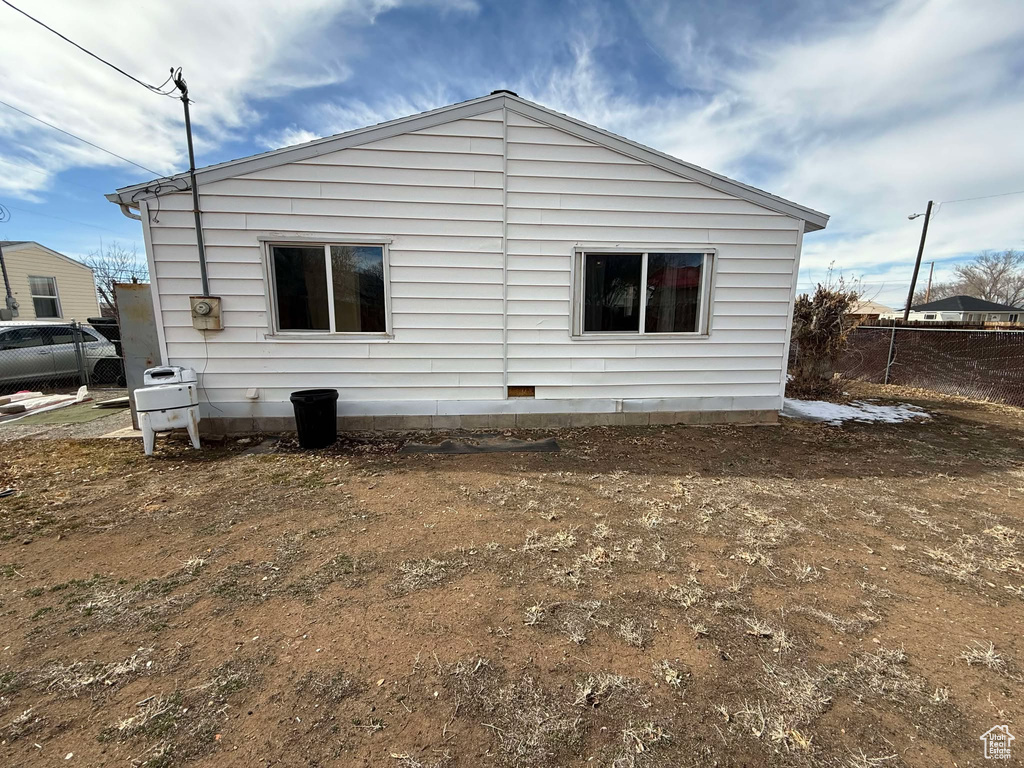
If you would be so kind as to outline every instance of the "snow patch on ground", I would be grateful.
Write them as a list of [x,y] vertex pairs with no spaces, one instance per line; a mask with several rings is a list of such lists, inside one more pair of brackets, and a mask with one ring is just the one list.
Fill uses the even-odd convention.
[[926,419],[931,418],[927,411],[919,407],[905,404],[891,405],[876,404],[869,401],[855,401],[848,404],[839,404],[822,401],[810,401],[785,398],[782,416],[833,425],[840,425],[845,421],[896,423],[917,419]]

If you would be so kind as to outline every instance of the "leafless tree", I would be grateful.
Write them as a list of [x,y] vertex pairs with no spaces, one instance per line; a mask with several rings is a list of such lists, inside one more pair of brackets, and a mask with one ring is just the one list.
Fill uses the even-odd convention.
[[[951,281],[933,285],[928,297],[930,301],[957,295],[964,295],[1012,306],[1020,306],[1024,301],[1024,252],[1010,249],[1000,252],[984,251],[976,255],[972,261],[954,267],[954,277]],[[925,291],[916,291],[914,300],[915,304],[925,303]]]
[[964,294],[963,288],[958,282],[952,281],[939,283],[933,282],[931,286],[930,290],[920,288],[916,290],[914,295],[913,306],[954,296]]
[[958,280],[966,290],[966,294],[990,301],[1017,306],[1024,300],[1024,252],[1013,250],[1007,250],[1000,252],[985,251],[977,255],[973,261],[965,265],[958,265],[955,269]]
[[134,245],[130,250],[115,242],[105,244],[101,241],[99,249],[90,253],[83,262],[93,270],[97,293],[100,299],[102,315],[107,316],[117,316],[117,311],[114,287],[115,283],[133,283],[148,282],[149,278],[147,263],[144,258],[140,258]]

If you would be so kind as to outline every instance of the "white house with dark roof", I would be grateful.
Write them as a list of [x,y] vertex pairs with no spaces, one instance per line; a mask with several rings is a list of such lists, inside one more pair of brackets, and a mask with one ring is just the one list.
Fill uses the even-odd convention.
[[[1024,317],[1024,309],[988,301],[965,295],[960,295],[912,306],[908,318],[911,321],[959,322],[973,323],[996,322],[1020,322]],[[904,313],[900,311],[881,315],[887,319],[902,319]]]
[[[204,292],[188,174],[125,188],[107,196],[129,214],[141,216],[164,361],[200,371],[205,423],[223,430],[290,427],[290,392],[307,388],[338,389],[341,424],[348,427],[486,427],[608,423],[773,422],[782,404],[793,302],[803,235],[825,228],[828,216],[627,140],[500,90],[484,98],[196,171],[209,287]],[[206,291],[215,299],[199,318],[192,309]]]

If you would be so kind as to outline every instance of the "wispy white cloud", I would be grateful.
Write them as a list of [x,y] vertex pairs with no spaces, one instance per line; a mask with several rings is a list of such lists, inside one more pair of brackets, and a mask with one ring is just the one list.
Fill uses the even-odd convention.
[[295,126],[291,126],[279,131],[268,134],[261,135],[257,138],[258,142],[268,149],[274,149],[292,146],[309,142],[321,137],[321,134],[315,132],[304,128],[299,128]]
[[[286,3],[256,2],[249,0],[178,0],[173,3],[132,4],[123,0],[53,0],[44,4],[26,5],[26,10],[142,79],[159,85],[172,65],[182,66],[195,102],[193,113],[198,153],[213,149],[229,139],[242,137],[261,120],[253,104],[299,89],[328,86],[345,81],[351,74],[348,57],[360,50],[355,42],[340,46],[336,40],[374,23],[380,15],[405,3],[469,13],[477,9],[471,0],[292,0]],[[14,11],[1,8],[5,44],[0,47],[0,71],[5,72],[3,100],[163,174],[183,166],[180,102],[156,96],[89,58]],[[120,162],[0,106],[0,157],[13,172],[0,175],[0,192],[30,199],[49,187],[56,172],[73,167],[110,167]],[[153,69],[153,61],[163,61],[168,69]]]

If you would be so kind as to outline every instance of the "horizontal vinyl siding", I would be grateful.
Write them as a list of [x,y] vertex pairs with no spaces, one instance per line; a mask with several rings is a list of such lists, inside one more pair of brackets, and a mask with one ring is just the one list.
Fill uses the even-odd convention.
[[12,293],[19,303],[19,320],[36,320],[29,279],[30,276],[56,278],[61,318],[44,318],[48,321],[65,321],[76,320],[84,322],[89,317],[97,317],[100,313],[92,270],[83,265],[56,256],[29,243],[23,246],[9,246],[4,249],[4,257]]
[[[679,179],[666,172],[510,112],[508,134],[508,383],[536,387],[536,398],[674,398],[713,397],[746,402],[755,397],[778,402],[799,222],[694,182]],[[572,255],[577,244],[631,247],[648,250],[676,243],[717,249],[710,337],[671,339],[629,337],[575,340],[571,338]]]
[[[244,403],[244,389],[257,386],[262,393],[252,412],[287,400],[291,390],[309,387],[338,388],[342,402],[503,398],[502,241],[502,114],[498,112],[202,186],[202,211],[211,291],[222,298],[224,330],[203,336],[192,328],[189,297],[201,292],[189,195],[163,196],[150,232],[154,251],[154,277],[158,284],[169,361],[202,370],[204,393],[211,403]],[[388,237],[393,339],[268,337],[268,301],[259,236],[268,232]]]
[[[203,371],[204,398],[231,415],[286,414],[291,390],[310,387],[338,388],[342,412],[402,413],[483,412],[488,403],[443,404],[447,401],[503,401],[506,372],[508,384],[536,386],[536,401],[506,401],[498,407],[544,410],[553,399],[595,404],[621,399],[720,408],[778,407],[799,222],[509,111],[507,158],[503,157],[503,114],[495,112],[204,185],[201,190],[211,292],[222,297],[225,330],[203,336],[192,328],[189,297],[201,291],[189,195],[162,196],[150,231],[169,361]],[[710,337],[572,339],[572,253],[576,244],[657,248],[680,244],[717,248]],[[314,233],[389,238],[392,339],[269,336],[267,288],[258,237],[267,233]],[[261,389],[257,403],[244,399],[248,387]]]

